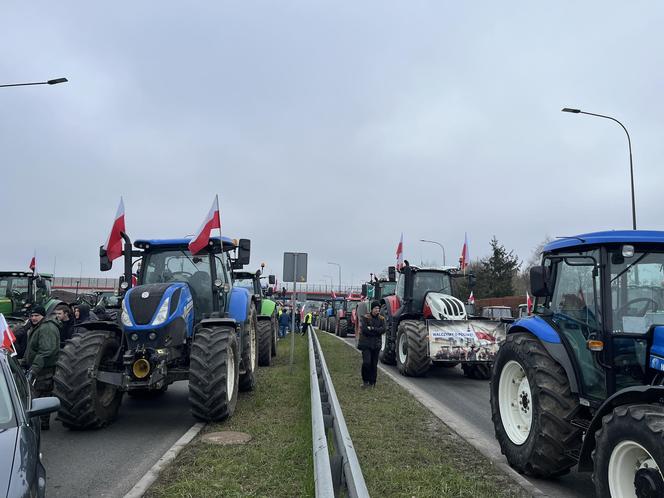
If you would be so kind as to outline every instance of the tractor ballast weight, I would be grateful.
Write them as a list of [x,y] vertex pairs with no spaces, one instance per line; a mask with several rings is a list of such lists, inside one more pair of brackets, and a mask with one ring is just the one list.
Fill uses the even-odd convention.
[[664,232],[634,230],[590,233],[556,240],[545,246],[541,265],[531,270],[531,292],[536,298],[533,316],[517,320],[508,330],[507,337],[497,356],[491,386],[491,407],[496,437],[511,466],[525,474],[541,477],[558,477],[578,464],[578,471],[591,471],[597,496],[664,496]]
[[[188,249],[189,239],[137,240],[133,248],[128,235],[122,234],[124,241],[124,268],[122,310],[119,322],[91,322],[82,325],[88,332],[75,335],[62,349],[55,376],[55,390],[62,403],[59,416],[65,426],[80,429],[101,427],[113,421],[117,414],[124,393],[137,397],[153,397],[166,391],[168,385],[179,380],[189,380],[189,398],[193,416],[206,421],[222,420],[233,414],[237,400],[237,390],[251,390],[255,384],[256,360],[256,308],[248,289],[233,286],[231,271],[234,262],[229,253],[244,245],[225,237],[211,237],[208,247],[193,256]],[[112,265],[102,248],[100,252],[100,268],[109,270]],[[132,265],[141,262],[136,285],[132,285]]]
[[502,338],[500,329],[483,320],[476,320],[467,316],[464,304],[452,295],[453,279],[460,276],[454,268],[422,268],[406,265],[400,273],[396,293],[382,299],[381,312],[387,321],[387,331],[383,338],[379,357],[384,364],[396,364],[402,374],[412,376],[424,376],[432,365],[451,367],[461,364],[465,376],[476,379],[488,379],[493,362]]

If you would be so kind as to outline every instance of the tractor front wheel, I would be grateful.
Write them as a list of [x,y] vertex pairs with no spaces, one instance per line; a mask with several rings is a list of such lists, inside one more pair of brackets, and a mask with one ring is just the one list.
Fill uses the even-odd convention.
[[117,416],[122,399],[123,393],[117,386],[96,380],[96,374],[99,370],[106,371],[119,371],[123,366],[112,363],[121,345],[115,332],[106,330],[89,330],[82,334],[77,334],[67,341],[60,353],[54,378],[54,394],[62,401],[58,416],[65,427],[75,429],[92,429],[102,427],[112,422]]
[[664,407],[656,405],[619,406],[603,418],[602,426],[596,433],[596,447],[592,454],[594,465],[592,478],[597,496],[636,497],[664,496]]
[[344,318],[339,320],[338,325],[338,336],[343,338],[347,337],[347,334],[348,320]]
[[271,356],[276,358],[277,354],[277,349],[278,339],[279,327],[277,317],[276,315],[273,315],[271,322],[272,332],[272,341]]
[[580,410],[579,398],[571,392],[565,371],[548,353],[538,339],[527,333],[515,333],[509,335],[501,347],[496,358],[490,389],[492,417],[496,437],[503,453],[511,466],[521,473],[538,477],[550,478],[565,474],[576,462],[573,455],[581,446],[581,430],[570,423]]
[[196,332],[192,345],[190,359],[189,388],[189,400],[193,416],[204,421],[220,421],[230,417],[233,413],[237,404],[239,377],[239,358],[235,330],[232,326],[218,326],[210,328],[201,328]]
[[328,319],[328,331],[331,333],[336,333],[336,325],[337,325],[335,316]]
[[244,330],[241,336],[243,341],[242,356],[242,362],[244,369],[244,373],[240,375],[239,382],[239,391],[251,391],[255,387],[257,367],[258,352],[257,331],[257,321],[255,308],[252,302],[247,322],[243,325]]
[[270,366],[272,362],[272,344],[274,339],[273,336],[273,325],[271,320],[262,320],[257,323],[257,331],[256,329],[258,346],[258,366]]
[[419,377],[425,375],[431,365],[431,360],[428,351],[428,334],[425,322],[417,320],[403,320],[399,325],[397,333],[397,366],[399,370],[403,375]]

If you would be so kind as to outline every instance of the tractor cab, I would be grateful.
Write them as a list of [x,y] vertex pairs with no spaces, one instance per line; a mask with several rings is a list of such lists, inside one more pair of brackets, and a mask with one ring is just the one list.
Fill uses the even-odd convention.
[[425,313],[425,297],[429,292],[441,294],[448,296],[452,296],[452,278],[448,269],[428,268],[421,268],[409,265],[404,267],[397,279],[395,293],[396,301],[403,309],[403,313],[418,315]]
[[59,302],[51,299],[52,279],[52,275],[35,274],[31,272],[0,272],[0,313],[17,316],[24,316],[28,314],[29,308],[35,305],[39,305],[44,306],[47,310],[49,314]]

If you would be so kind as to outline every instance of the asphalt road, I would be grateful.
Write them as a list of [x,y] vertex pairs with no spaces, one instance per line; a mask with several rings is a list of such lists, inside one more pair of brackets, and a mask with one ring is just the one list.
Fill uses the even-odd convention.
[[[494,436],[493,424],[491,420],[489,382],[469,379],[464,376],[461,367],[451,368],[432,368],[426,376],[421,378],[402,377],[406,382],[411,383],[427,393],[474,428],[474,431],[490,444],[495,445],[498,454],[500,453],[498,444]],[[590,474],[573,471],[569,474],[554,480],[546,480],[531,478],[526,478],[548,496],[557,497],[569,497],[588,498],[594,496],[594,488],[591,481]],[[381,363],[379,365],[385,368],[395,375],[402,376],[395,367],[385,365]],[[354,338],[349,338],[345,341],[354,346]]]
[[119,418],[109,427],[92,431],[73,431],[65,429],[58,421],[51,420],[51,430],[43,432],[42,453],[47,479],[47,494],[48,498],[95,497],[122,497],[196,421],[189,411],[187,381],[173,384],[162,397],[151,400],[136,400],[125,396],[120,411]]

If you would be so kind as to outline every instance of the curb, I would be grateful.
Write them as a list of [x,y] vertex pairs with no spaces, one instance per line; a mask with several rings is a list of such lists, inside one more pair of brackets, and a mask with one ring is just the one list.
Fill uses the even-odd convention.
[[195,424],[168,449],[162,456],[146,473],[127,494],[124,495],[124,498],[140,498],[146,493],[149,488],[158,478],[160,473],[168,464],[172,462],[182,449],[195,438],[206,424],[200,422]]
[[[479,432],[475,430],[474,426],[452,412],[442,403],[421,389],[402,377],[395,375],[379,363],[378,367],[382,372],[412,395],[415,399],[465,441],[487,458],[498,468],[530,495],[537,498],[549,496],[509,466],[501,453],[498,445],[494,442],[478,437]],[[354,350],[354,346],[345,340],[334,335],[329,334]]]

